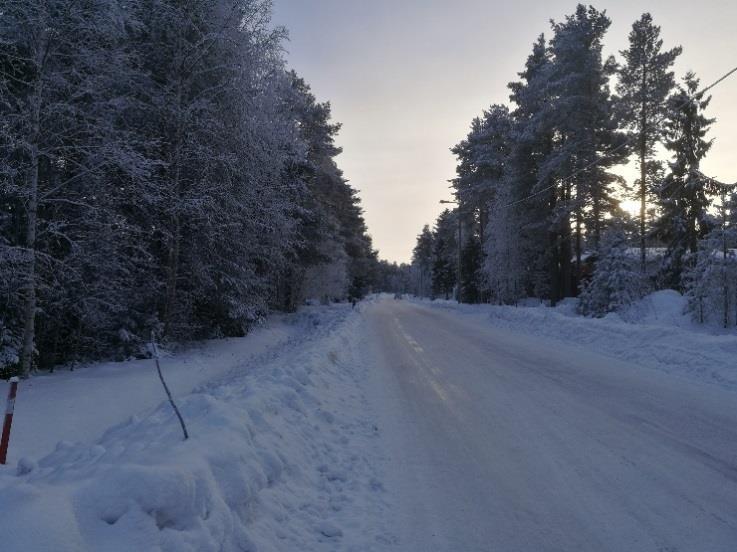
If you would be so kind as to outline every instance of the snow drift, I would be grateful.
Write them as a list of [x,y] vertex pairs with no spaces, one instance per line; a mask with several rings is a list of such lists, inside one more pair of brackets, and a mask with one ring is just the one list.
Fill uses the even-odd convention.
[[0,469],[0,520],[4,551],[186,551],[313,550],[340,543],[340,549],[366,549],[366,544],[383,539],[377,516],[383,509],[382,486],[369,459],[378,432],[361,404],[364,399],[357,386],[360,363],[351,358],[359,318],[342,306],[311,312],[312,329],[262,365],[243,366],[239,370],[179,401],[192,438],[185,442],[168,403],[142,418],[134,418],[110,430],[95,444],[60,442],[55,451],[37,462],[23,458],[15,468]]

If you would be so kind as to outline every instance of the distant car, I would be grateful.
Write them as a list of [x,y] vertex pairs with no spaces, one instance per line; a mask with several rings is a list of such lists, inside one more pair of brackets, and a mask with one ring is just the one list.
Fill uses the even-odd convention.
[[403,294],[399,293],[395,293],[394,298],[396,300],[402,300],[403,298]]

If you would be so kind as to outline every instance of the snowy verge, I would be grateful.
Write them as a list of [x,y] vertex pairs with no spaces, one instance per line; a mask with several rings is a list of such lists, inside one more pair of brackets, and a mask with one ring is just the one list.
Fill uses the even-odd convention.
[[381,529],[381,513],[386,509],[382,483],[378,480],[373,459],[378,434],[361,391],[362,363],[355,358],[361,317],[341,306],[312,311],[307,320],[312,329],[268,358],[246,364],[178,401],[192,438],[185,442],[169,404],[163,403],[154,411],[111,428],[94,444],[61,442],[53,453],[36,462],[26,459],[0,470],[0,528],[3,551],[125,551],[370,550],[372,542],[379,547],[387,538]]
[[[134,360],[123,362],[105,362],[83,365],[72,371],[60,367],[54,374],[41,373],[21,382],[15,412],[9,457],[10,462],[14,463],[22,457],[38,458],[51,452],[58,441],[81,441],[90,442],[100,438],[109,427],[123,422],[133,415],[142,415],[155,409],[165,397],[152,360]],[[290,342],[298,341],[311,330],[313,318],[321,311],[311,308],[307,308],[295,314],[273,316],[263,325],[256,328],[245,337],[206,341],[179,346],[177,353],[165,353],[161,366],[174,397],[180,397],[191,393],[203,384],[242,368],[246,361],[252,362],[279,351]],[[4,400],[7,391],[6,382],[0,380],[0,400]]]
[[413,300],[423,305],[447,309],[469,316],[478,318],[480,323],[487,323],[519,333],[543,336],[621,360],[737,390],[737,334],[716,335],[694,325],[683,312],[684,300],[677,292],[665,291],[648,296],[621,315],[611,314],[601,319],[589,318],[577,315],[570,300],[555,308],[540,306],[523,306],[459,305],[450,301]]

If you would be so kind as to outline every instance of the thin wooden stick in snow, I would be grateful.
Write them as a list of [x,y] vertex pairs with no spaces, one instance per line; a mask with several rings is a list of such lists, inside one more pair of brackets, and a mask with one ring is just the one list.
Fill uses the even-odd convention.
[[160,366],[158,349],[153,331],[152,330],[151,337],[152,350],[159,378],[163,386],[169,401],[180,423],[184,436],[184,440],[187,440],[189,436],[185,423],[176,404],[173,399],[170,391],[163,376]]

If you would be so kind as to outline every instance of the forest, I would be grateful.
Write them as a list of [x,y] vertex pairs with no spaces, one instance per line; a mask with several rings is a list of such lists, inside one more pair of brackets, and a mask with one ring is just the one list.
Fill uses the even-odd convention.
[[270,0],[84,0],[4,0],[0,13],[0,370],[6,376],[101,358],[122,359],[145,355],[148,340],[178,341],[243,335],[272,311],[292,311],[307,299],[340,300],[362,297],[375,282],[379,268],[355,189],[348,184],[335,160],[341,152],[334,140],[341,126],[331,119],[330,104],[317,101],[307,83],[285,65],[285,30],[272,25]]
[[[584,315],[601,316],[617,311],[655,290],[673,289],[685,294],[695,321],[727,327],[737,326],[737,188],[702,173],[701,164],[712,146],[709,92],[737,68],[707,86],[692,71],[677,79],[672,67],[683,49],[675,45],[664,46],[660,28],[646,12],[632,25],[627,49],[607,58],[602,47],[611,21],[605,12],[579,4],[574,13],[551,25],[552,36],[539,35],[517,81],[509,83],[509,104],[494,104],[473,120],[467,137],[451,149],[457,159],[456,177],[451,182],[455,207],[442,212],[432,228],[427,224],[418,236],[411,265],[390,267],[392,285],[423,297],[456,298],[459,302],[515,305],[532,298],[553,305],[569,297],[578,297],[578,309]],[[636,201],[640,208],[635,215],[622,208],[622,200]],[[629,180],[621,175],[627,163],[636,169],[637,177]]]

